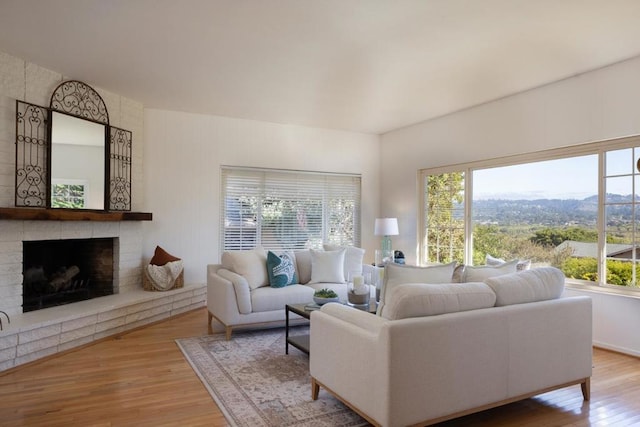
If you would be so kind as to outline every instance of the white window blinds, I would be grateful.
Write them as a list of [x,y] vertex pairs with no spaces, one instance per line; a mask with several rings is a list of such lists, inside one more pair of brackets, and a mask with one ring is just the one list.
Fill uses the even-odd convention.
[[360,176],[309,172],[222,167],[222,192],[221,233],[223,250],[249,249],[259,246],[273,250],[312,248],[321,248],[323,243],[360,246]]

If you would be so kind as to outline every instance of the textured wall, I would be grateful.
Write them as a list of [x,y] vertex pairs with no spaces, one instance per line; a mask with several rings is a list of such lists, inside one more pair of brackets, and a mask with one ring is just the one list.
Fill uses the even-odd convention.
[[[115,285],[119,292],[141,288],[142,242],[142,227],[140,223],[125,223],[33,221],[0,221],[0,309],[12,314],[20,313],[22,301],[22,241],[71,238],[119,237],[118,262],[115,273]],[[16,99],[48,107],[53,90],[63,81],[73,79],[84,80],[79,76],[65,76],[10,55],[0,52],[0,207],[14,207],[15,197],[15,153]],[[133,132],[132,210],[142,210],[144,204],[142,159],[143,147],[143,104],[95,87],[104,100],[109,112],[110,124]]]

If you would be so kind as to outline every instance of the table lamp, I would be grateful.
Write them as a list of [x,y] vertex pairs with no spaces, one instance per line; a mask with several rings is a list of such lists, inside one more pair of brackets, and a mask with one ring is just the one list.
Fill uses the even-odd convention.
[[397,218],[378,218],[375,220],[374,231],[374,236],[383,236],[382,240],[382,244],[381,248],[383,253],[393,253],[391,237],[389,236],[398,235],[399,233]]

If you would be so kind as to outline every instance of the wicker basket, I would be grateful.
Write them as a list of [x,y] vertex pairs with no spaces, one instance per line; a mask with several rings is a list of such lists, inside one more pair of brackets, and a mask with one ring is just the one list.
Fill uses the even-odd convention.
[[156,288],[153,283],[149,277],[147,268],[145,267],[143,270],[142,279],[143,277],[143,289],[146,291],[166,291],[174,289],[182,288],[184,285],[184,268],[180,273],[174,283],[173,287],[164,290]]

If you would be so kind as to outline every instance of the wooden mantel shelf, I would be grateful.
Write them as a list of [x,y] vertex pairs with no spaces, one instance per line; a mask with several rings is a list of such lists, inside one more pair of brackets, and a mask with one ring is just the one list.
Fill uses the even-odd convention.
[[61,221],[152,221],[152,213],[140,212],[118,211],[84,210],[65,209],[29,208],[0,208],[0,220],[38,220]]

